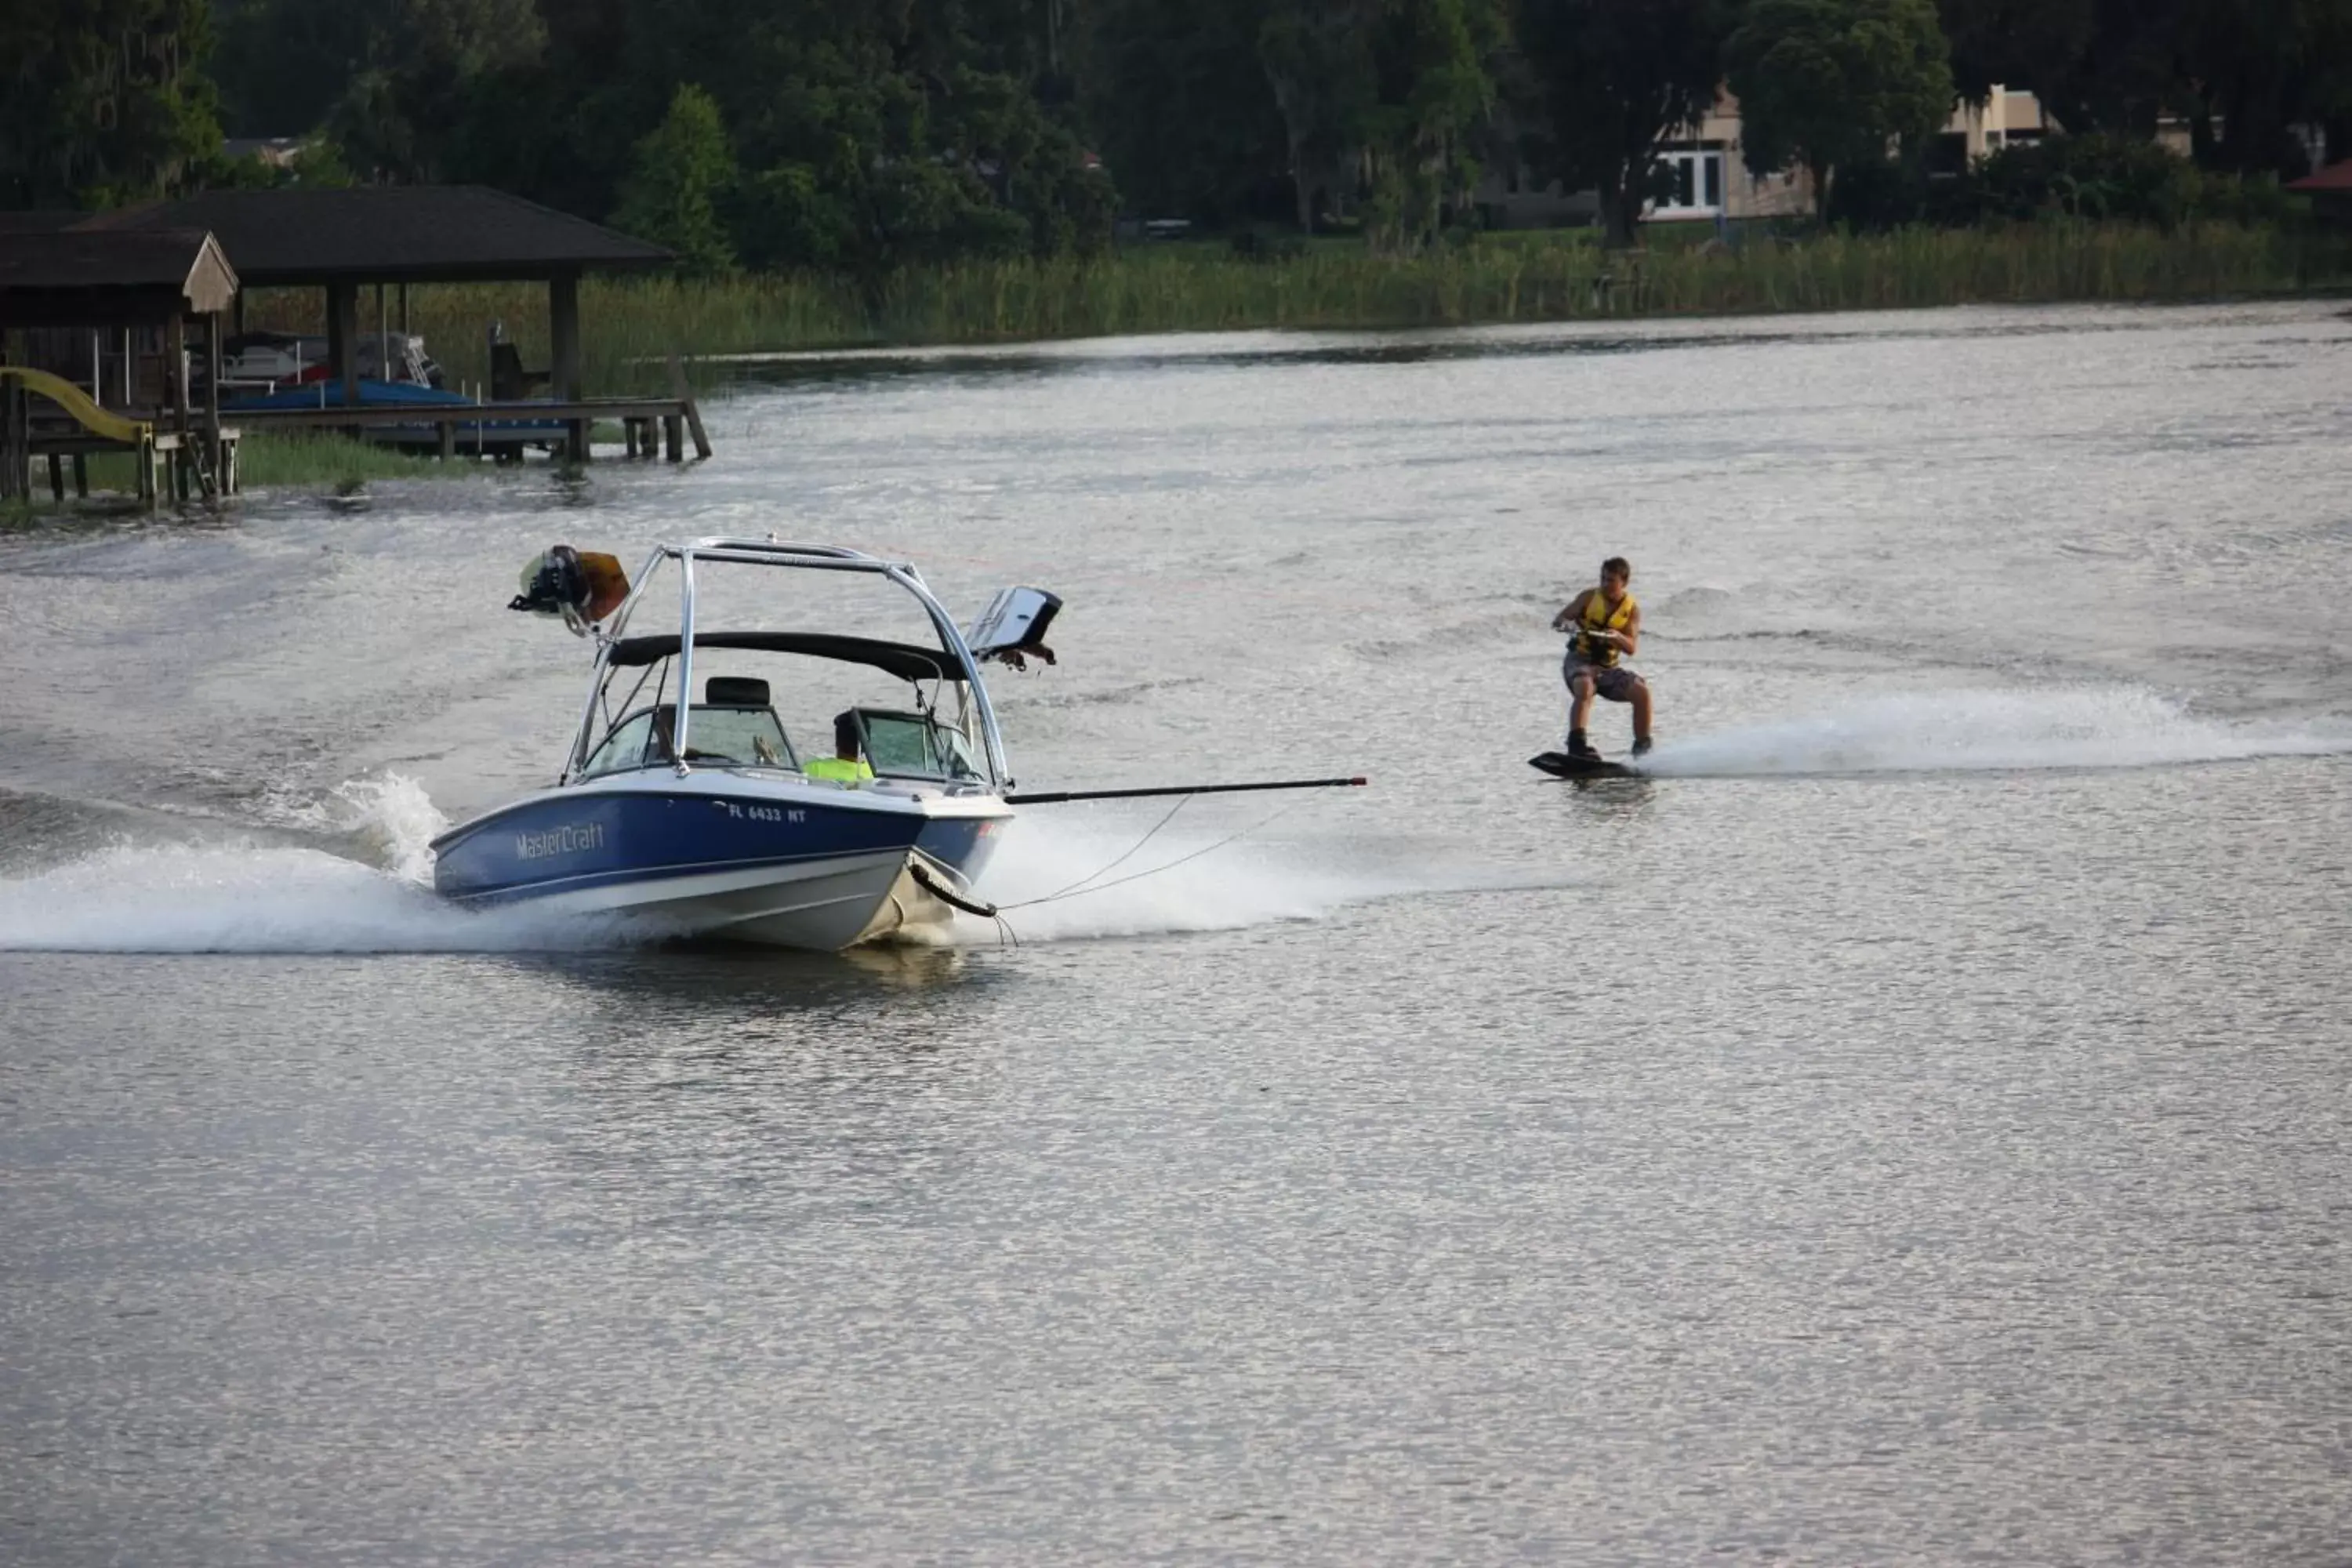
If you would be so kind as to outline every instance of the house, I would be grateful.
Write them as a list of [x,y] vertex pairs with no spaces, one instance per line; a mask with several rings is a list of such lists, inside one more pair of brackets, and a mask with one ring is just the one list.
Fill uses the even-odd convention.
[[1663,143],[1660,157],[1674,183],[1669,193],[1648,209],[1651,222],[1741,221],[1809,214],[1813,206],[1811,176],[1800,168],[1760,174],[1750,172],[1742,157],[1741,120],[1738,99],[1724,88],[1699,123],[1681,128],[1686,133]]
[[[1742,221],[1811,215],[1815,207],[1811,174],[1800,168],[1760,174],[1749,172],[1741,154],[1741,119],[1738,100],[1725,89],[1698,125],[1684,128],[1687,134],[1663,144],[1660,156],[1674,177],[1674,189],[1649,210],[1651,221]],[[2059,131],[2033,94],[1996,85],[1982,103],[1959,102],[1929,153],[1930,167],[1939,173],[1962,173],[1976,160],[2006,147],[2037,142]]]
[[[1814,209],[1812,180],[1801,168],[1756,174],[1743,159],[1739,102],[1724,89],[1701,121],[1662,144],[1659,156],[1673,184],[1667,194],[1649,208],[1648,218],[1659,222],[1737,222],[1811,216]],[[1937,172],[1959,174],[1977,159],[2007,147],[2038,141],[2060,130],[2032,93],[1995,86],[1982,104],[1958,103],[1929,155]],[[1600,205],[1595,192],[1564,192],[1558,183],[1537,183],[1523,165],[1491,170],[1476,198],[1493,227],[1566,226],[1597,222]]]

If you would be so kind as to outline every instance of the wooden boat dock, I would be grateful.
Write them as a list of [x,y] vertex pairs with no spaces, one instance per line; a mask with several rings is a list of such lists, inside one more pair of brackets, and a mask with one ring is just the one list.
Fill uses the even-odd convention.
[[[588,460],[596,426],[618,424],[631,458],[710,457],[710,442],[677,357],[668,396],[589,397],[582,387],[578,287],[583,273],[651,269],[673,259],[665,249],[486,187],[412,187],[218,191],[97,214],[14,215],[0,228],[0,324],[19,357],[0,370],[0,500],[29,494],[29,464],[47,458],[52,493],[62,499],[68,458],[78,492],[86,492],[85,458],[92,451],[136,451],[143,499],[235,494],[239,439],[254,430],[335,429],[374,439],[430,431],[407,444],[446,458],[514,455],[526,446],[551,447],[575,462]],[[549,364],[486,403],[362,404],[358,363],[361,294],[373,284],[379,344],[389,335],[394,298],[404,335],[412,285],[533,280],[547,286]],[[247,291],[255,288],[323,289],[331,405],[222,409],[219,401],[225,334],[242,330]],[[21,363],[26,334],[38,331],[75,358],[68,377]],[[191,358],[206,355],[202,406],[191,400]],[[544,399],[522,395],[537,381],[547,384]]]

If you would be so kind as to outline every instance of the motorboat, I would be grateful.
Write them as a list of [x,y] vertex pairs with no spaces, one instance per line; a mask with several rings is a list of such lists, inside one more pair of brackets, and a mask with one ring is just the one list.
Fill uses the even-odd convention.
[[[482,410],[478,416],[455,423],[449,438],[452,450],[474,456],[520,457],[527,448],[552,449],[565,441],[569,426],[561,419],[519,415],[511,406],[494,409],[464,394],[413,383],[362,379],[355,384],[356,406],[373,411],[405,409],[439,414],[454,408]],[[310,379],[275,391],[242,395],[222,405],[224,414],[341,408],[346,405],[342,386],[333,381]],[[370,425],[362,437],[375,445],[424,453],[438,452],[442,443],[441,426],[422,420],[414,424]]]
[[[327,338],[254,331],[227,339],[220,384],[223,412],[230,415],[342,408],[348,405],[373,411],[410,408],[438,415],[454,408],[484,408],[483,416],[450,426],[448,449],[478,457],[520,458],[528,450],[553,450],[567,441],[570,426],[563,421],[510,410],[493,413],[476,397],[446,386],[444,370],[428,353],[421,335],[362,333],[354,341],[355,380],[350,399],[332,370]],[[416,424],[369,424],[361,437],[373,444],[417,453],[437,453],[443,449],[443,426],[438,421],[420,419]]]
[[[232,395],[282,391],[289,387],[333,379],[330,340],[325,336],[256,331],[232,336],[225,342],[221,387]],[[399,386],[442,388],[446,379],[441,366],[430,356],[421,335],[365,333],[356,335],[353,343],[354,368],[362,381]]]
[[[983,912],[971,889],[1013,816],[1004,752],[982,674],[983,663],[1053,657],[1040,641],[1060,602],[1040,589],[1008,589],[964,632],[910,565],[843,547],[730,537],[659,545],[631,584],[616,561],[558,547],[532,565],[513,607],[558,615],[595,643],[588,698],[554,784],[455,827],[434,841],[436,889],[463,905],[618,918],[648,933],[830,951],[883,940],[925,941],[943,934],[959,908]],[[898,640],[812,626],[788,613],[780,624],[698,626],[696,606],[719,574],[759,577],[751,600],[765,605],[772,587],[841,574],[910,595],[929,637]],[[833,684],[874,685],[876,675],[904,685],[903,697],[851,703],[817,733],[794,733],[779,714],[780,692],[804,709]],[[677,629],[632,630],[650,588],[675,581]],[[863,769],[818,763],[841,757],[851,735]]]

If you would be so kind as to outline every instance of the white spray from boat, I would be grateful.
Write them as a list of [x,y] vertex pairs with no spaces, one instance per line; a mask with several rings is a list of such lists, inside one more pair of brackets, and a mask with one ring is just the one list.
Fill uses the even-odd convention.
[[248,837],[199,843],[124,840],[97,854],[25,877],[0,881],[0,951],[299,953],[546,950],[609,945],[614,931],[499,911],[473,914],[440,900],[430,889],[429,840],[446,820],[415,780],[389,774],[347,783],[319,800],[281,805],[269,814],[292,827],[347,843],[375,864],[320,849]]
[[[335,842],[348,853],[244,837],[199,844],[128,842],[34,875],[0,881],[0,951],[181,953],[299,953],[580,951],[640,944],[659,934],[614,922],[560,919],[520,906],[471,912],[432,893],[430,842],[447,820],[414,779],[392,773],[347,783],[320,797],[275,804],[269,816],[288,827]],[[1114,875],[1137,879],[1105,888],[1088,876],[1135,846],[1145,826],[1114,810],[1112,821],[1045,816],[1017,821],[986,882],[988,893],[1011,905],[1085,883],[1075,895],[1018,912],[1015,928],[1023,941],[1202,931],[1320,918],[1347,904],[1386,896],[1507,885],[1477,870],[1413,877],[1350,870],[1314,849],[1226,841],[1252,818],[1223,819],[1161,835]],[[959,923],[956,940],[982,945],[1000,939],[986,921]]]

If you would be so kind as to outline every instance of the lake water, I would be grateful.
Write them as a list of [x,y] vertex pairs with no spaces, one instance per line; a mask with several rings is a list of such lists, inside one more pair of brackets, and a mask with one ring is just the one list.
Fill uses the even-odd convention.
[[[333,1564],[865,1562],[2343,1563],[2352,1528],[2352,319],[2323,305],[1966,312],[1372,337],[1201,337],[770,365],[711,414],[716,460],[387,487],[359,501],[255,498],[222,520],[87,522],[0,541],[0,1562]],[[654,949],[434,901],[424,840],[551,774],[577,708],[584,644],[502,607],[523,558],[558,539],[639,557],[656,538],[770,531],[908,555],[964,611],[1015,581],[1062,592],[1061,668],[996,685],[1013,764],[1030,788],[1366,772],[1370,790],[1194,802],[1119,869],[1167,871],[1023,912],[957,949],[824,957]],[[1661,737],[1655,781],[1573,788],[1523,765],[1561,738],[1555,609],[1610,552],[1633,559]],[[1150,803],[1028,811],[986,889],[1007,901],[1058,888],[1126,853],[1167,810]]]

